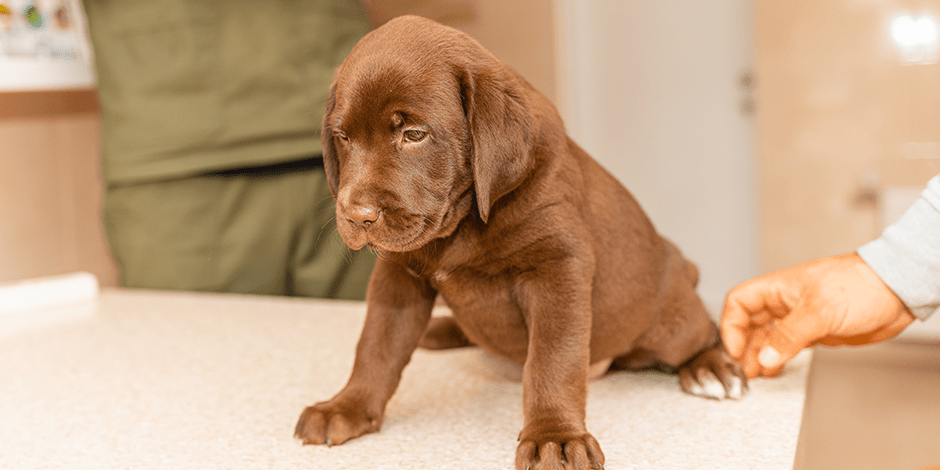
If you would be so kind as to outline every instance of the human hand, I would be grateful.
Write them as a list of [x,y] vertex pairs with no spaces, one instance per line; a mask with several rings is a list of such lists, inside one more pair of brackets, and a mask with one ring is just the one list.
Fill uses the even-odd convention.
[[834,345],[861,345],[885,340],[895,336],[911,323],[915,318],[896,295],[887,287],[856,253],[817,259],[817,260],[779,271],[742,283],[730,291],[726,299],[721,324],[722,339],[729,354],[740,362],[749,379],[759,375],[774,376],[781,371],[784,364],[804,348],[815,344]]

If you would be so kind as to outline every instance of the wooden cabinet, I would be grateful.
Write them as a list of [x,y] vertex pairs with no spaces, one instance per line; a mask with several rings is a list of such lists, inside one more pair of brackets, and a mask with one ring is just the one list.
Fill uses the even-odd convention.
[[0,282],[84,270],[96,274],[103,286],[117,285],[117,272],[106,246],[100,215],[102,188],[99,152],[99,121],[95,94],[91,90],[0,93]]

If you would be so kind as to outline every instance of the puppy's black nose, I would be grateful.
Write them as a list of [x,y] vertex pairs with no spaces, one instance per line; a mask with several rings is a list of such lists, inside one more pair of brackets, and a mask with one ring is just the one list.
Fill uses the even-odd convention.
[[362,228],[369,228],[372,224],[378,220],[380,213],[379,209],[371,206],[352,206],[347,212],[347,220]]

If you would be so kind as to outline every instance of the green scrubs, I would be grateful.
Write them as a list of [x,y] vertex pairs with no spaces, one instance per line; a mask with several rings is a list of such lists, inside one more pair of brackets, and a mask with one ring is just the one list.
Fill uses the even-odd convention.
[[104,212],[106,232],[125,287],[300,295],[352,299],[363,299],[374,256],[368,251],[350,252],[335,232],[333,202],[317,159],[321,151],[319,129],[328,89],[335,69],[369,27],[363,7],[354,0],[275,0],[262,2],[239,0],[84,0],[95,57],[101,112],[103,173],[106,185]]

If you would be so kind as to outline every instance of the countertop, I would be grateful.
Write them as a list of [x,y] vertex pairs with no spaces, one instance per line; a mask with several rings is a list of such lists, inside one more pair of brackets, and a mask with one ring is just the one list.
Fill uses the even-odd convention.
[[[65,469],[511,469],[522,418],[518,369],[475,348],[446,351],[417,351],[387,409],[383,430],[337,447],[303,446],[291,434],[303,407],[331,397],[346,383],[365,311],[364,304],[274,297],[119,290],[104,290],[96,302],[0,318],[0,469]],[[779,378],[752,380],[750,393],[739,401],[718,401],[683,395],[674,376],[656,372],[615,372],[590,382],[586,424],[605,451],[608,469],[785,469],[793,466],[805,395],[810,353],[802,353]]]

